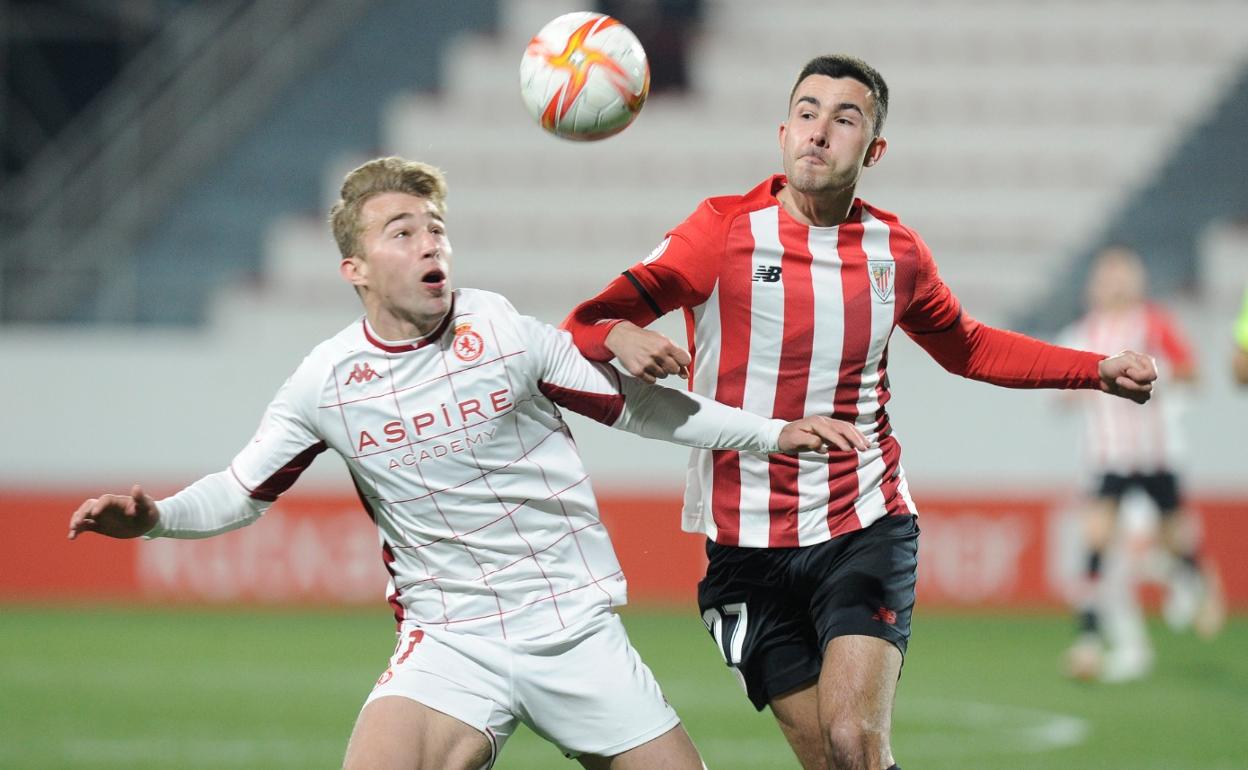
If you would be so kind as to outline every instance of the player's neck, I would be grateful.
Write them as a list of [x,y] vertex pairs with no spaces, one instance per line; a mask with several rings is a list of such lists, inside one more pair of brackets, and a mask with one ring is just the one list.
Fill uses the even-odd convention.
[[808,194],[795,190],[791,185],[787,185],[776,194],[777,199],[792,218],[802,224],[817,227],[832,227],[841,225],[848,217],[852,207],[855,195],[854,188],[823,195]]
[[366,308],[366,315],[370,329],[382,340],[388,342],[397,342],[422,338],[436,331],[444,319],[446,314],[434,318],[420,319],[401,317],[377,308]]

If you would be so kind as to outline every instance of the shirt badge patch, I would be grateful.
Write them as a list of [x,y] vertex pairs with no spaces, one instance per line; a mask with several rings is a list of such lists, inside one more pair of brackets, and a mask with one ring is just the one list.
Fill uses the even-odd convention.
[[868,271],[873,292],[880,301],[887,302],[893,298],[895,263],[890,260],[868,260]]
[[467,323],[456,325],[454,332],[454,339],[452,343],[452,349],[454,353],[461,361],[468,362],[474,361],[480,357],[484,351],[484,342],[480,335],[471,329],[471,325]]

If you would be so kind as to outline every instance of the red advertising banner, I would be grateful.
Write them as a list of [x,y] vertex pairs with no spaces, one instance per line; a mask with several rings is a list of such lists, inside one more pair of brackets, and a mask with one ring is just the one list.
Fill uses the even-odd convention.
[[[87,495],[79,493],[16,492],[0,490],[0,601],[41,602],[144,601],[168,602],[322,604],[382,602],[385,582],[376,530],[354,497],[290,495],[253,526],[213,538],[194,540],[116,541],[88,534],[71,543],[66,538],[68,516]],[[921,499],[919,591],[923,606],[1061,607],[1078,572],[1078,519],[1066,500],[1035,495],[1017,497],[925,496]],[[631,601],[692,603],[705,562],[702,538],[679,532],[679,499],[673,495],[601,495],[602,512],[629,581]],[[1238,557],[1248,539],[1248,498],[1196,499],[1195,504],[1205,535],[1205,551],[1218,565],[1230,606],[1248,610],[1248,561]]]

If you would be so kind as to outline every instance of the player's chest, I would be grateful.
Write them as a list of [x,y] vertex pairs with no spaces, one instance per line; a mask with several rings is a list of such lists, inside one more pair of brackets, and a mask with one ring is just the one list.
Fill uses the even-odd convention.
[[799,248],[781,244],[753,243],[728,250],[722,262],[717,288],[719,314],[734,323],[779,324],[794,333],[804,329],[843,327],[867,324],[875,328],[881,320],[895,319],[898,307],[905,307],[913,293],[913,286],[905,280],[908,274],[888,252],[874,255],[855,249],[838,248],[835,241],[821,245],[813,240]]
[[386,463],[392,454],[409,451],[414,447],[448,445],[465,435],[497,425],[532,394],[515,389],[526,380],[516,375],[517,356],[505,353],[484,334],[455,350],[463,333],[446,343],[399,354],[374,354],[368,351],[343,365],[331,410],[323,410],[322,423],[344,455],[365,464]]

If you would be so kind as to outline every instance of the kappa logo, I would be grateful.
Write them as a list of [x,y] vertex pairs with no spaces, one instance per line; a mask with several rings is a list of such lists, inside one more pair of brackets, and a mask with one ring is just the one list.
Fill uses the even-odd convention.
[[345,385],[350,385],[354,383],[366,383],[370,381],[374,378],[382,379],[382,376],[372,369],[371,365],[367,363],[356,363],[354,367],[344,384]]
[[775,283],[780,281],[782,269],[779,265],[760,265],[755,270],[751,279],[755,282]]
[[887,302],[893,297],[895,263],[890,260],[868,260],[868,270],[872,289],[877,298],[882,302]]
[[471,329],[470,324],[460,324],[455,327],[455,337],[452,343],[452,350],[461,361],[471,362],[481,357],[484,350],[484,342],[480,335]]

